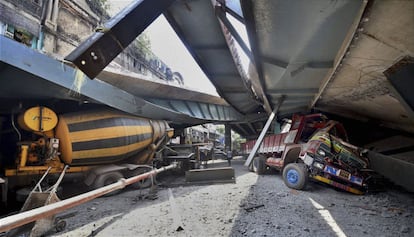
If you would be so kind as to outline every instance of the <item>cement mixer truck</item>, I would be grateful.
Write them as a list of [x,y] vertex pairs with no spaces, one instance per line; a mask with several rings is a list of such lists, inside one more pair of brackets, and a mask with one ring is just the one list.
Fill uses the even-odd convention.
[[[7,191],[13,188],[25,186],[32,182],[32,177],[37,177],[42,174],[51,166],[50,173],[60,173],[65,165],[69,165],[68,173],[78,173],[83,175],[85,183],[92,188],[98,188],[116,181],[121,178],[127,178],[145,172],[152,168],[147,165],[152,163],[156,151],[167,143],[173,135],[173,130],[166,121],[158,121],[137,117],[111,110],[99,110],[87,111],[65,114],[59,116],[48,107],[36,106],[25,111],[17,118],[17,125],[12,118],[12,127],[19,136],[13,164],[1,164],[0,182],[3,202],[7,202]],[[3,154],[2,160],[6,159]]]

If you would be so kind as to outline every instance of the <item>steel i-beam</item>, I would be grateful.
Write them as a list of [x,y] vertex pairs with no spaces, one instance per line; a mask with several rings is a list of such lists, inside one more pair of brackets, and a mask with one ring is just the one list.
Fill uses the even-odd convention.
[[140,0],[132,3],[119,13],[112,18],[101,28],[96,30],[96,32],[85,41],[64,59],[71,62],[74,64],[91,79],[95,78],[116,56],[120,53],[164,11],[175,1],[173,0]]

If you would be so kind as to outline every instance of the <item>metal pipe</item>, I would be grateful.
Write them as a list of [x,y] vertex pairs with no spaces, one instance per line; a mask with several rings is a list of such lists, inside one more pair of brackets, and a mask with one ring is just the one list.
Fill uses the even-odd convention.
[[250,166],[250,165],[253,160],[253,159],[257,152],[272,122],[275,117],[277,108],[276,110],[275,108],[272,113],[270,115],[267,121],[258,138],[256,142],[245,163],[244,162],[244,166]]
[[65,166],[57,181],[56,182],[51,191],[52,193],[56,193],[58,187],[62,181],[67,169],[69,168],[69,165],[65,165]]
[[79,205],[116,190],[122,189],[126,186],[157,174],[167,170],[172,169],[177,167],[177,163],[175,163],[168,166],[153,170],[149,172],[136,176],[126,179],[121,179],[117,182],[89,192],[58,202],[45,206],[37,208],[24,212],[14,215],[10,216],[0,219],[0,233],[4,232],[40,219],[48,217],[56,214],[68,209]]
[[279,100],[278,102],[278,106],[273,110],[268,119],[257,140],[253,148],[244,164],[244,166],[250,166],[250,165],[260,146],[271,124],[279,110],[285,98],[285,95],[283,95]]
[[49,172],[52,168],[53,167],[49,166],[45,173],[42,176],[35,186],[32,191],[33,193],[36,189],[37,190],[40,192],[42,192],[41,182],[42,184],[42,182],[48,174]]
[[42,132],[43,132],[43,106],[39,106],[39,131]]

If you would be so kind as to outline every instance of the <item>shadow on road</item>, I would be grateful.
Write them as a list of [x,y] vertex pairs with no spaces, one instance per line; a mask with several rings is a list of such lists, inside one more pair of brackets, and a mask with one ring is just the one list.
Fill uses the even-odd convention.
[[250,187],[249,193],[240,204],[239,214],[234,221],[230,236],[411,236],[414,231],[410,227],[414,220],[414,195],[400,190],[389,190],[385,192],[360,196],[334,190],[330,187],[311,181],[304,192],[287,188],[284,184],[280,173],[275,171],[267,174],[258,176],[256,183]]

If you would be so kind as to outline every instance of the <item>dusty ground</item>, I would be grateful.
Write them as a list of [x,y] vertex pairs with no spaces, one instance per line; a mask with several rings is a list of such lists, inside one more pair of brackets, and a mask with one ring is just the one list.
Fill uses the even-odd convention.
[[[157,188],[157,200],[141,200],[140,197],[148,194],[150,190],[127,190],[115,196],[97,199],[68,211],[67,226],[66,231],[54,236],[203,236],[390,236],[414,236],[414,195],[393,189],[382,193],[360,196],[340,192],[312,182],[305,191],[291,190],[284,185],[280,174],[258,175],[248,172],[242,165],[244,161],[239,159],[231,162],[236,172],[236,183],[218,184],[207,186],[176,186],[169,188],[165,185]],[[169,198],[169,189],[175,198]],[[223,167],[226,163],[214,164]],[[171,180],[181,182],[181,178]],[[177,231],[180,226],[183,230]]]

